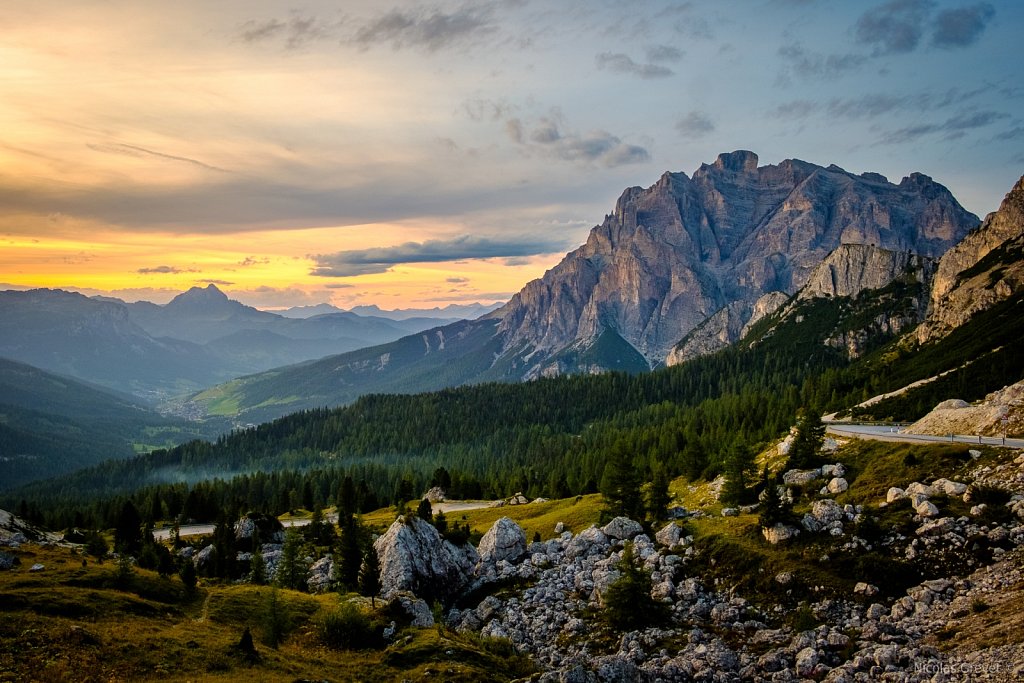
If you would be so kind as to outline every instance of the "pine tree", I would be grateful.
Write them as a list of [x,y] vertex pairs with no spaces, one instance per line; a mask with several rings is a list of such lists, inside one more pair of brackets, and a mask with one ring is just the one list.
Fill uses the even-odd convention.
[[720,499],[725,504],[744,504],[753,501],[753,491],[748,488],[749,477],[754,469],[753,454],[749,448],[737,441],[729,449],[725,462],[725,482],[721,490]]
[[627,541],[623,547],[622,558],[616,566],[621,576],[609,586],[602,597],[606,618],[613,628],[624,631],[634,630],[662,622],[668,617],[665,605],[654,600],[651,596],[652,583],[651,575],[640,567],[635,559],[633,543]]
[[300,556],[302,545],[302,537],[297,529],[289,529],[286,533],[280,561],[275,578],[275,584],[280,587],[298,590],[307,590],[306,580],[308,569]]
[[197,575],[194,563],[189,557],[181,561],[181,566],[179,570],[179,576],[186,591],[186,593],[190,595],[195,592],[197,584]]
[[652,480],[647,488],[646,505],[648,515],[651,520],[658,521],[664,519],[666,515],[668,507],[671,501],[671,496],[669,490],[669,480],[664,468],[660,466],[655,466]]
[[115,531],[115,550],[120,553],[126,553],[130,554],[139,552],[142,545],[141,518],[136,508],[130,500],[124,503],[118,516]]
[[343,529],[355,514],[357,510],[357,498],[355,486],[351,475],[346,475],[343,480],[340,488],[337,502],[338,516],[338,526]]
[[634,519],[642,519],[643,505],[640,489],[640,480],[627,445],[620,441],[616,443],[610,459],[605,468],[601,484],[601,492],[604,497],[608,512],[613,516],[624,516]]
[[816,409],[802,409],[797,416],[796,434],[790,449],[786,469],[810,469],[820,465],[821,459],[818,453],[824,440],[825,428]]
[[424,497],[419,503],[417,509],[417,516],[429,523],[432,519],[432,507],[430,501]]
[[375,599],[381,589],[381,583],[379,558],[376,550],[371,543],[367,549],[358,576],[358,585],[360,594],[364,596],[371,597],[371,606],[375,609]]
[[360,542],[358,525],[353,521],[343,530],[339,552],[340,556],[340,567],[338,573],[338,578],[347,590],[355,589],[358,584],[360,567],[363,560]]

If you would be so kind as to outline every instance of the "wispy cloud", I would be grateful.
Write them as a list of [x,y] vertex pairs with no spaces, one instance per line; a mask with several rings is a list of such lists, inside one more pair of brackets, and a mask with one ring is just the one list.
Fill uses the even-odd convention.
[[615,73],[633,75],[645,79],[662,78],[674,75],[674,70],[659,64],[648,63],[644,64],[638,63],[626,54],[605,52],[597,55],[595,59],[598,68]]
[[174,155],[152,150],[139,146],[121,143],[88,143],[87,146],[95,151],[138,158],[147,156],[191,164],[209,170],[225,173],[230,172],[225,169],[188,157]]
[[653,45],[646,48],[645,52],[648,62],[677,62],[682,60],[685,55],[685,52],[675,47],[668,45]]
[[713,122],[706,113],[699,111],[693,110],[678,120],[675,126],[676,130],[684,137],[689,138],[698,138],[703,137],[711,133],[715,130],[715,126]]
[[368,49],[382,45],[389,45],[396,50],[407,48],[421,48],[431,52],[468,42],[494,32],[496,28],[487,8],[465,7],[450,13],[439,9],[421,9],[417,11],[406,11],[394,9],[364,24],[357,29],[352,39],[354,44],[364,49]]
[[825,55],[809,51],[798,42],[793,42],[779,48],[778,54],[783,63],[783,77],[788,78],[791,74],[803,79],[823,80],[835,78],[856,70],[863,66],[868,58],[863,55],[853,54],[833,54]]
[[976,43],[995,14],[995,10],[993,6],[985,1],[974,5],[960,8],[945,10],[939,13],[934,22],[934,32],[931,43],[935,47],[950,49],[967,47]]
[[918,45],[922,36],[926,19],[936,4],[932,0],[893,0],[867,11],[858,20],[855,27],[855,37],[858,43],[872,47],[875,56],[913,51]]
[[431,263],[470,259],[529,256],[560,251],[566,249],[565,240],[505,240],[471,236],[463,236],[448,240],[429,240],[422,242],[407,242],[396,246],[344,251],[328,254],[309,255],[315,266],[309,274],[325,277],[346,277],[387,272],[393,266],[406,263]]
[[947,139],[956,139],[965,135],[967,131],[986,127],[1001,119],[1008,118],[1009,114],[993,111],[981,111],[964,113],[950,118],[941,123],[921,124],[902,128],[888,133],[880,140],[879,144],[898,144],[915,141],[924,136],[933,134],[944,133]]
[[506,121],[506,131],[511,140],[529,151],[538,151],[549,157],[567,161],[611,167],[650,161],[650,154],[646,148],[626,143],[617,136],[603,130],[596,130],[585,133],[565,132],[558,113],[543,117],[530,126],[515,117]]
[[177,274],[180,272],[199,272],[199,270],[190,269],[184,269],[171,265],[159,265],[148,268],[140,268],[134,272],[144,275],[153,274]]
[[313,42],[335,38],[341,25],[340,21],[328,21],[315,16],[292,12],[291,16],[286,19],[273,18],[259,21],[251,20],[244,23],[238,28],[238,36],[244,43],[259,43],[281,40],[286,49],[294,50]]

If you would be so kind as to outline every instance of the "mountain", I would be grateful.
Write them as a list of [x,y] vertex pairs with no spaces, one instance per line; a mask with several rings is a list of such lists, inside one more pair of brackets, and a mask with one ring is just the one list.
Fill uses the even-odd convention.
[[0,291],[0,355],[141,397],[154,404],[243,375],[391,341],[438,324],[435,319],[412,318],[400,321],[339,311],[303,319],[291,319],[253,308],[231,299],[212,284],[204,288],[195,287],[179,295],[165,305],[142,302],[127,303],[108,297],[91,298],[60,290]]
[[[851,174],[833,165],[826,168],[796,159],[761,167],[752,151],[720,155],[713,165],[702,165],[693,175],[666,173],[651,188],[627,188],[605,220],[591,231],[587,241],[539,279],[529,283],[505,305],[477,321],[427,331],[420,336],[291,369],[279,369],[197,397],[197,402],[242,410],[259,406],[263,418],[288,409],[345,403],[362,393],[378,391],[429,391],[457,383],[520,380],[566,373],[648,369],[666,362],[678,341],[720,311],[728,311],[710,325],[723,344],[736,340],[760,306],[760,315],[804,285],[826,257],[843,245],[876,246],[880,251],[863,250],[863,258],[878,257],[883,251],[936,259],[977,224],[979,219],[962,208],[945,188],[917,172],[894,185],[878,174]],[[318,388],[315,402],[283,388],[315,375]],[[439,374],[435,338],[460,339],[458,350],[446,348],[444,372]],[[851,259],[845,275],[853,282],[855,265]]]
[[451,322],[464,319],[472,320],[487,314],[500,307],[501,304],[494,304],[486,305],[479,303],[469,304],[450,304],[443,307],[437,307],[426,309],[404,309],[384,310],[375,305],[364,305],[354,307],[349,311],[361,315],[385,317],[394,320],[405,320],[411,318],[432,318],[441,321],[447,320]]
[[997,211],[988,215],[983,223],[943,256],[938,265],[931,293],[929,315],[917,332],[917,340],[924,342],[940,338],[980,311],[985,310],[1024,290],[1024,175],[1006,196]]
[[60,290],[38,289],[23,292],[15,291],[0,291],[0,356],[150,399],[228,379],[232,376],[221,358],[192,342],[167,338],[154,338],[132,321],[127,307],[122,303],[90,299],[80,294]]
[[286,309],[273,311],[282,317],[302,319],[320,315],[340,312],[343,310],[327,303],[321,303],[316,305],[304,306],[297,306]]
[[163,417],[133,398],[108,392],[72,379],[52,374],[26,364],[0,358],[0,488],[11,488],[37,479],[59,475],[112,458],[127,458],[135,453],[134,445],[169,446],[200,435],[193,426]]

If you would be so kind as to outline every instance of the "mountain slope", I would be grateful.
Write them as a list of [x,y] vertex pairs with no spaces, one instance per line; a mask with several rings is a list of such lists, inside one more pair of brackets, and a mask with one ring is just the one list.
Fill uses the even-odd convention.
[[[288,408],[344,404],[362,393],[435,390],[458,383],[520,380],[568,373],[647,369],[662,363],[679,340],[725,306],[735,318],[725,323],[724,339],[731,342],[755,314],[768,311],[757,302],[768,293],[791,295],[803,285],[825,257],[843,244],[874,245],[888,253],[911,253],[936,258],[979,221],[961,207],[944,187],[917,173],[895,185],[876,174],[854,175],[834,166],[826,168],[794,159],[760,168],[753,152],[722,154],[713,165],[702,165],[693,175],[666,173],[652,188],[629,188],[620,196],[613,213],[591,231],[587,241],[539,279],[529,283],[504,306],[477,321],[439,328],[401,341],[293,369],[281,368],[264,378],[254,376],[196,397],[215,414],[259,408],[261,417],[281,414]],[[445,352],[445,372],[440,374],[429,340],[437,336],[463,341]],[[306,392],[310,376],[316,372],[316,391]],[[374,359],[389,356],[386,366],[375,366]]]
[[58,475],[111,458],[124,458],[134,455],[133,444],[172,445],[199,435],[192,426],[163,417],[131,398],[112,394],[66,377],[57,376],[34,367],[0,358],[0,488],[10,488],[38,479]]
[[917,331],[917,339],[922,342],[937,339],[959,326],[973,315],[991,307],[1024,289],[1024,175],[1004,198],[999,209],[988,216],[983,223],[943,256],[939,263],[932,290],[929,316]]

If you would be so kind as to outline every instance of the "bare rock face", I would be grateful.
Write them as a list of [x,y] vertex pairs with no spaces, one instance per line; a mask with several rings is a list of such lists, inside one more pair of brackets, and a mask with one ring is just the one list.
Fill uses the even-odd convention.
[[567,255],[559,265],[528,285],[492,316],[501,320],[498,327],[504,359],[519,377],[536,377],[548,368],[547,360],[568,347],[582,348],[594,343],[606,329],[614,331],[653,365],[664,361],[677,342],[712,315],[737,302],[741,302],[707,329],[712,340],[739,330],[753,314],[749,307],[767,292],[795,293],[807,280],[824,257],[842,244],[874,245],[891,252],[910,252],[937,258],[977,223],[977,218],[962,208],[945,188],[923,175],[913,174],[896,186],[876,174],[853,175],[835,166],[825,168],[798,160],[786,160],[777,165],[760,166],[753,152],[739,151],[719,156],[713,165],[702,165],[691,177],[683,173],[667,173],[651,188],[629,188],[621,195],[613,213],[592,230],[586,244]]
[[919,342],[924,342],[940,338],[966,321],[977,312],[985,310],[1021,291],[1024,286],[1024,178],[1022,177],[1005,197],[999,209],[986,217],[985,221],[942,257],[934,276],[928,317],[916,333]]
[[798,299],[821,297],[852,297],[863,291],[885,287],[901,276],[910,275],[918,282],[929,282],[936,261],[909,251],[892,251],[866,244],[843,244],[829,254],[810,275],[807,282],[798,294]]
[[373,543],[380,559],[382,594],[385,599],[400,591],[409,591],[420,597],[446,599],[454,595],[470,581],[477,558],[475,551],[464,550],[443,539],[432,525],[417,517],[399,517],[384,534]]
[[527,546],[525,534],[522,528],[514,521],[507,517],[502,517],[496,521],[481,539],[478,548],[481,563],[495,563],[501,560],[516,562],[526,554]]

